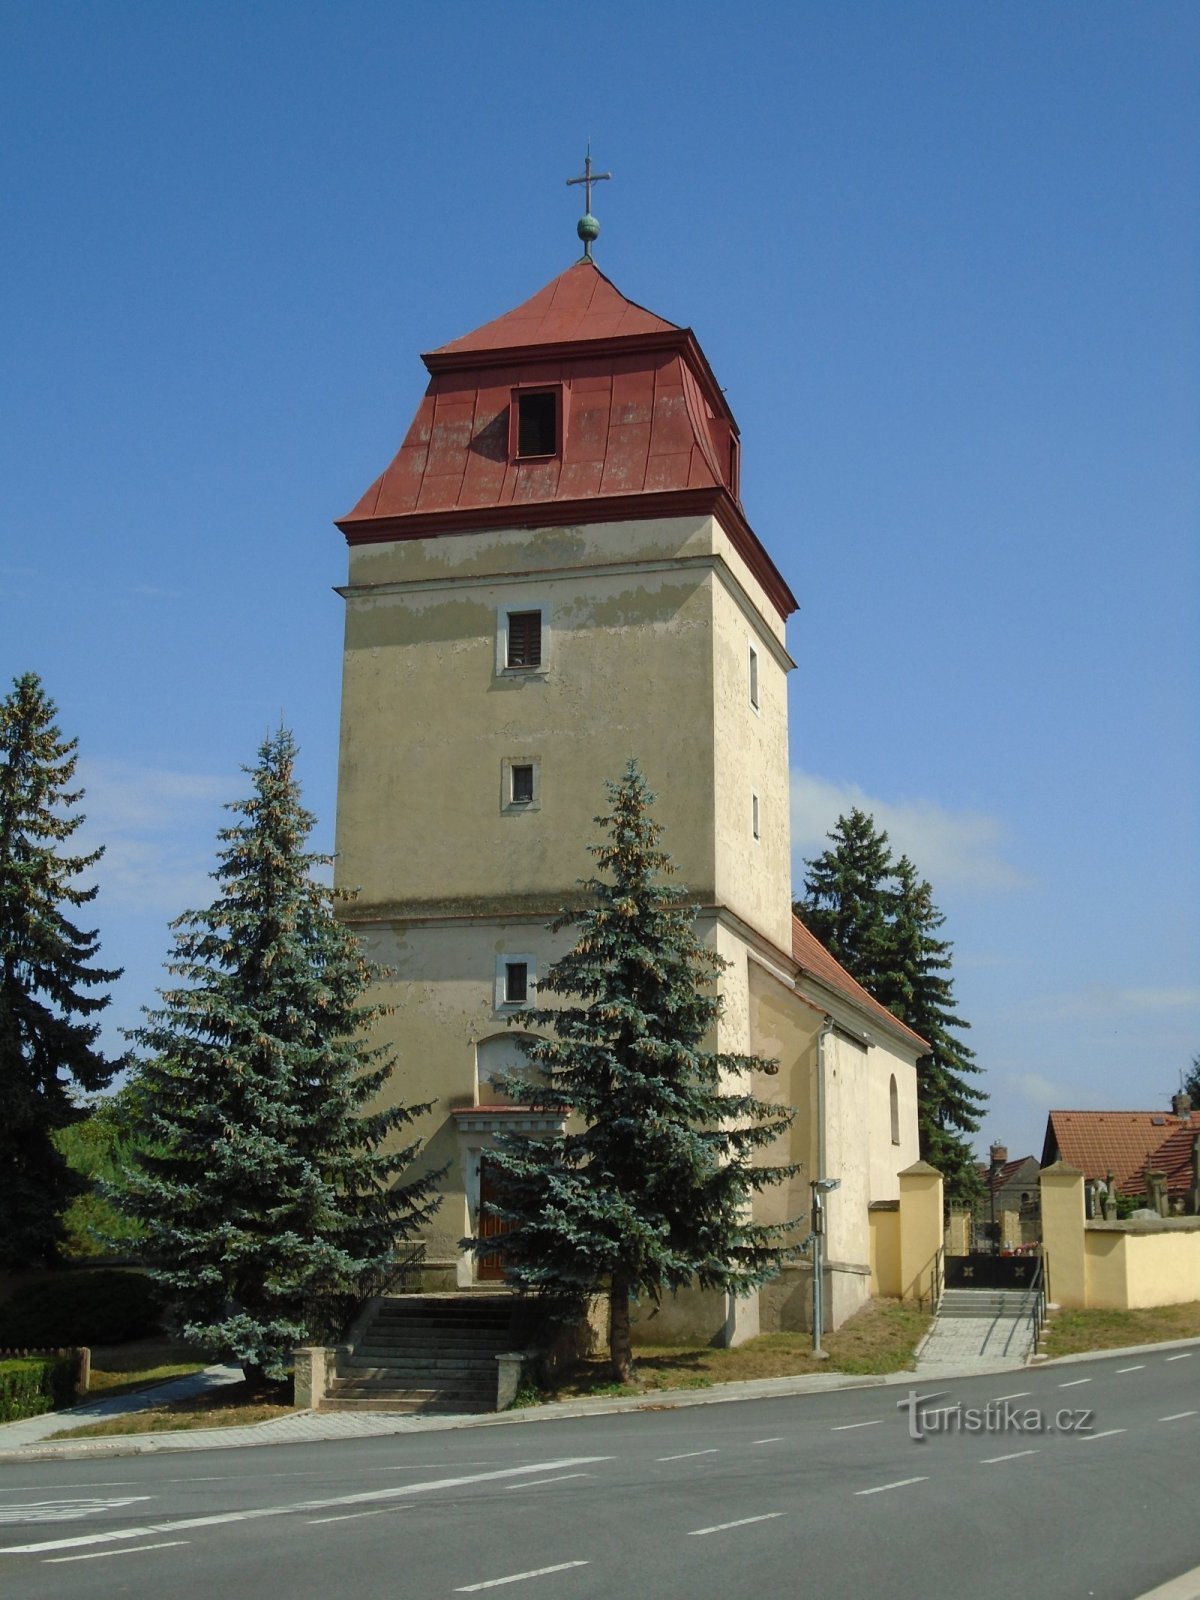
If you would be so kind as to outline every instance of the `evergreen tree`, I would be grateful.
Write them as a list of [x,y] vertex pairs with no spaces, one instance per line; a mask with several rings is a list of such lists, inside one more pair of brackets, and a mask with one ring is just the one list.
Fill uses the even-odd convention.
[[1193,1109],[1200,1111],[1200,1052],[1192,1060],[1190,1071],[1185,1077],[1182,1083],[1182,1091],[1188,1094],[1191,1098]]
[[872,816],[855,807],[848,816],[840,816],[835,829],[827,836],[833,847],[806,864],[805,898],[794,906],[795,912],[839,963],[871,992],[896,981],[890,923],[895,911],[895,894],[890,882],[894,868],[886,832],[877,830]]
[[951,944],[937,936],[946,919],[933,903],[932,890],[906,855],[894,862],[886,833],[876,828],[873,818],[856,808],[828,836],[834,847],[807,864],[806,895],[793,909],[836,959],[871,995],[930,1044],[931,1052],[917,1061],[919,1149],[922,1157],[943,1172],[948,1197],[970,1203],[982,1189],[971,1145],[959,1135],[976,1132],[986,1095],[970,1083],[969,1076],[978,1072],[973,1053],[955,1034],[970,1025],[954,1013]]
[[589,850],[603,875],[580,882],[590,908],[562,914],[551,927],[577,927],[575,947],[552,966],[540,989],[576,1002],[556,1008],[531,1007],[513,1020],[551,1032],[524,1045],[532,1070],[507,1075],[500,1085],[515,1101],[571,1118],[564,1138],[502,1138],[495,1154],[500,1200],[494,1210],[510,1230],[500,1236],[466,1241],[480,1255],[502,1251],[511,1281],[521,1289],[570,1298],[607,1290],[611,1297],[610,1352],[614,1373],[623,1382],[631,1373],[630,1297],[658,1298],[690,1283],[743,1295],[772,1276],[796,1252],[782,1241],[794,1224],[755,1224],[749,1213],[753,1194],[795,1173],[796,1166],[753,1165],[753,1155],[788,1130],[794,1112],[721,1087],[728,1079],[777,1068],[761,1058],[704,1049],[723,1004],[711,986],[726,962],[701,944],[682,892],[660,881],[674,866],[658,845],[662,827],[647,813],[653,799],[634,761],[620,782],[608,784],[611,813],[595,819],[608,836]]
[[308,1338],[322,1300],[352,1293],[390,1261],[396,1243],[434,1212],[439,1172],[388,1185],[414,1158],[418,1145],[385,1149],[392,1135],[428,1107],[378,1109],[378,1098],[392,1071],[390,1050],[366,1044],[365,1034],[382,1009],[359,1003],[371,973],[352,932],[335,918],[333,893],[311,875],[331,859],[305,850],[314,819],[300,804],[292,736],[283,729],[261,746],[249,798],[227,807],[240,819],[219,833],[218,899],[208,908],[178,918],[170,973],[177,981],[132,1037],[152,1054],[140,1064],[132,1088],[134,1132],[143,1145],[121,1203],[145,1228],[144,1257],[174,1302],[176,1321],[189,1341],[242,1363],[250,1376],[281,1373],[294,1346]]
[[55,722],[56,709],[35,673],[16,678],[11,694],[0,705],[0,1266],[25,1266],[53,1260],[63,1239],[62,1211],[86,1186],[55,1147],[52,1136],[81,1115],[71,1090],[95,1091],[109,1083],[116,1069],[96,1048],[100,1025],[92,1019],[109,1003],[108,995],[91,992],[118,979],[121,972],[90,965],[100,949],[96,932],[79,929],[69,914],[94,900],[98,887],[79,888],[76,880],[99,861],[103,849],[73,856],[64,847],[86,820],[75,810],[83,791],[72,786],[77,761],[75,740],[64,740]]
[[897,889],[891,933],[893,976],[875,997],[931,1045],[931,1052],[917,1062],[918,1120],[921,1157],[943,1172],[948,1198],[969,1203],[980,1196],[982,1187],[972,1146],[958,1135],[977,1131],[986,1096],[969,1082],[970,1075],[978,1073],[973,1051],[954,1035],[970,1025],[954,1014],[953,981],[950,976],[952,944],[936,936],[946,919],[933,903],[932,890],[906,855],[895,866]]
[[141,1235],[141,1227],[117,1210],[109,1195],[135,1160],[136,1145],[129,1124],[130,1093],[127,1087],[115,1093],[93,1098],[81,1107],[82,1119],[54,1133],[55,1146],[86,1185],[85,1191],[74,1198],[63,1213],[64,1238],[61,1251],[66,1257],[87,1258],[106,1254],[123,1256],[137,1253]]

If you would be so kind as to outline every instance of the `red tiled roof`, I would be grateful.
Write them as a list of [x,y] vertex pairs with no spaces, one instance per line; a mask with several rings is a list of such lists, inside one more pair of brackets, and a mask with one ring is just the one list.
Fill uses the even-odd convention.
[[[1176,1116],[1158,1111],[1072,1111],[1050,1111],[1048,1117],[1043,1166],[1058,1158],[1082,1171],[1086,1178],[1106,1180],[1111,1171],[1120,1190],[1135,1175],[1140,1181],[1148,1158],[1177,1129],[1189,1126]],[[1200,1131],[1200,1119],[1190,1124],[1194,1132]]]
[[1200,1134],[1200,1119],[1187,1123],[1179,1122],[1162,1142],[1151,1151],[1140,1169],[1130,1174],[1118,1187],[1121,1193],[1131,1196],[1145,1194],[1145,1172],[1147,1168],[1164,1172],[1168,1196],[1189,1195],[1194,1181],[1193,1158],[1194,1141]]
[[1032,1162],[1036,1169],[1037,1165],[1036,1157],[1028,1156],[1006,1162],[993,1173],[989,1163],[977,1162],[977,1169],[986,1187],[1000,1191],[1011,1181],[1026,1164]]
[[438,349],[434,354],[493,351],[531,345],[554,344],[678,330],[677,326],[627,299],[598,268],[588,262],[577,262],[516,308]]
[[855,1003],[859,1008],[886,1022],[918,1046],[922,1054],[929,1052],[928,1043],[880,1003],[843,968],[799,918],[792,915],[792,955],[797,964],[819,981]]
[[[735,467],[737,424],[693,334],[629,301],[588,261],[563,272],[520,307],[423,357],[432,380],[396,457],[338,525],[351,544],[428,537],[506,526],[530,527],[701,514],[715,515],[784,618],[796,609],[796,600],[747,522],[739,501]],[[519,385],[562,386],[564,427],[559,452],[522,460],[510,454],[509,423],[513,391]]]

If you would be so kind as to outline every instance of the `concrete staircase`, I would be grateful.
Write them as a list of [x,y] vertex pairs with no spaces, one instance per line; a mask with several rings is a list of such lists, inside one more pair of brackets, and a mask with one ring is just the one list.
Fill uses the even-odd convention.
[[949,1288],[944,1292],[932,1330],[917,1354],[917,1372],[969,1367],[1008,1366],[1028,1360],[1033,1348],[1038,1291],[1006,1289]]
[[348,1344],[339,1347],[328,1391],[320,1403],[320,1410],[401,1413],[464,1413],[497,1410],[498,1376],[497,1356],[512,1349],[512,1296],[470,1293],[396,1296],[375,1300],[352,1330]]

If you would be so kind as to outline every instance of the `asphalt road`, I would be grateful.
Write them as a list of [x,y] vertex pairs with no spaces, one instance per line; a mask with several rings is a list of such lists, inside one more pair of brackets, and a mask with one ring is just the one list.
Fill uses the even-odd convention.
[[[3,1466],[0,1470],[0,1596],[52,1600],[170,1595],[175,1600],[277,1596],[282,1600],[422,1600],[503,1589],[507,1600],[596,1600],[615,1596],[695,1599],[811,1595],[827,1600],[936,1600],[940,1597],[1129,1600],[1200,1566],[1200,1347],[954,1381],[916,1406],[927,1437],[914,1441],[906,1389],[890,1387],[323,1444]],[[1200,1570],[1171,1600],[1200,1594]]]

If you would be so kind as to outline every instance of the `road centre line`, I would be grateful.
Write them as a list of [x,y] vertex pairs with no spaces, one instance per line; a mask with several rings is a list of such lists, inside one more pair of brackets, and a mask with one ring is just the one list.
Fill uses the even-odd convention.
[[1093,1381],[1089,1378],[1081,1378],[1067,1382],[1060,1383],[1057,1387],[1064,1388],[1078,1386]]
[[996,1404],[1021,1398],[1030,1397],[1033,1391],[1022,1391],[1011,1394],[995,1397],[991,1403]]
[[376,1490],[268,1507],[252,1508],[198,1517],[181,1518],[147,1526],[110,1530],[56,1540],[9,1547],[0,1551],[0,1557],[18,1554],[39,1554],[48,1550],[75,1548],[239,1522],[402,1499],[412,1495],[464,1487],[561,1468],[586,1466],[613,1459],[607,1456],[544,1461],[528,1465],[450,1478],[436,1479]]
[[521,1573],[506,1576],[469,1585],[461,1586],[453,1592],[470,1593],[555,1573],[589,1564],[587,1560],[574,1560]]
[[719,1453],[717,1447],[694,1451],[658,1458],[655,1459],[659,1462],[668,1462],[696,1457],[713,1453]]
[[1193,1353],[1194,1352],[1188,1351],[1169,1356],[1164,1359],[1167,1361],[1174,1361],[1182,1359],[1190,1359]]
[[136,1486],[139,1480],[109,1480],[95,1483],[81,1483],[5,1486],[0,1489],[0,1493],[47,1492],[52,1489],[56,1492],[62,1489],[82,1488],[91,1489],[105,1487],[128,1486]]
[[865,1496],[877,1494],[889,1490],[914,1484],[928,1480],[928,1476],[922,1476],[898,1480],[894,1482],[855,1492],[856,1496]]
[[154,1544],[137,1546],[118,1550],[98,1551],[72,1556],[47,1558],[42,1564],[64,1564],[70,1562],[130,1555],[149,1551],[191,1544],[189,1540],[174,1540]]
[[517,1484],[506,1485],[508,1491],[522,1490],[533,1487],[565,1481],[572,1479],[589,1478],[595,1475],[582,1472],[576,1472],[548,1478],[538,1479]]
[[1190,1410],[1168,1415],[1158,1419],[1159,1422],[1164,1423],[1196,1416],[1199,1413],[1195,1410]]
[[688,1536],[701,1536],[775,1519],[784,1515],[782,1511],[753,1516],[721,1524],[688,1531]]
[[905,1410],[915,1405],[922,1405],[927,1401],[948,1395],[951,1391],[932,1391],[924,1394],[911,1394],[904,1399],[896,1402],[896,1410]]
[[1030,1448],[991,1458],[982,1458],[980,1464],[995,1464],[1033,1455],[1039,1453],[1038,1449]]
[[1121,1374],[1140,1370],[1144,1370],[1146,1364],[1142,1363],[1121,1368],[1116,1370],[1117,1374]]
[[1136,1600],[1194,1600],[1195,1595],[1200,1594],[1200,1567],[1195,1567],[1190,1572],[1184,1573],[1154,1589],[1143,1594]]
[[758,1445],[768,1444],[778,1442],[784,1442],[784,1436],[776,1436],[752,1441],[753,1444]]
[[881,1425],[882,1419],[873,1419],[875,1420],[843,1425],[838,1425],[831,1428],[831,1431],[849,1431],[870,1426]]
[[308,1519],[308,1525],[316,1525],[347,1520],[354,1520],[384,1514],[389,1510],[406,1509],[405,1507],[384,1507],[364,1511],[338,1514],[325,1517]]
[[1123,1433],[1128,1430],[1124,1428],[1115,1428],[1092,1434],[1087,1434],[1081,1433],[1075,1436],[1082,1442],[1089,1442]]

